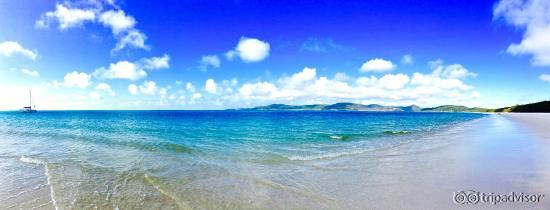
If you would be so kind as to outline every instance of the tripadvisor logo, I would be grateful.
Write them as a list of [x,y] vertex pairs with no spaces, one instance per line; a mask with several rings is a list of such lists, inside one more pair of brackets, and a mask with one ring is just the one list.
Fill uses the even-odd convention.
[[454,192],[453,196],[453,200],[456,204],[465,205],[474,205],[480,203],[489,203],[495,205],[501,203],[538,203],[546,195],[542,194],[526,194],[522,192],[519,193],[515,192],[511,192],[507,194],[499,194],[491,192],[489,193],[485,193],[472,190],[467,191],[460,191]]

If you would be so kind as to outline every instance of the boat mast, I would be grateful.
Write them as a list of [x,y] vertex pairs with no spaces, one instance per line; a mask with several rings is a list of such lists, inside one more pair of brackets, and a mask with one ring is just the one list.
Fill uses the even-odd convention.
[[29,91],[29,106],[32,110],[32,94],[30,88]]

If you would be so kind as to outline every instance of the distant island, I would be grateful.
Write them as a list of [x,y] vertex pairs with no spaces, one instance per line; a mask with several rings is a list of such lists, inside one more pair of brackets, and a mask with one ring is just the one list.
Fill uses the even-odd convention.
[[478,107],[469,107],[458,105],[446,105],[428,108],[422,108],[416,105],[404,106],[387,106],[376,104],[372,104],[366,105],[354,103],[337,103],[329,105],[325,104],[299,105],[273,104],[265,106],[259,106],[251,108],[246,108],[234,109],[232,110],[253,111],[361,111],[384,112],[550,112],[550,101],[544,101],[540,102],[495,109],[482,108]]

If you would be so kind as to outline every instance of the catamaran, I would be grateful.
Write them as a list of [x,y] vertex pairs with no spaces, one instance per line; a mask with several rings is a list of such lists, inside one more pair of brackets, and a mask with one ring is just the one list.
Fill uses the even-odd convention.
[[23,109],[21,109],[21,112],[24,113],[36,113],[37,111],[35,105],[34,108],[36,109],[33,109],[32,102],[32,94],[30,89],[29,91],[29,106],[23,107]]

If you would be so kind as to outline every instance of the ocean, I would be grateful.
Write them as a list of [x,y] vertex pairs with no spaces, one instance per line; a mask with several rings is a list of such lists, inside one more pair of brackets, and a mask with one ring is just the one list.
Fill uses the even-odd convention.
[[[42,201],[30,204],[63,209],[76,208],[126,209],[131,208],[156,209],[223,208],[332,208],[335,199],[330,190],[324,188],[324,174],[343,166],[347,161],[364,158],[377,158],[376,154],[384,150],[413,142],[423,141],[423,137],[437,134],[488,115],[475,113],[358,112],[300,111],[42,111],[34,114],[24,114],[16,112],[0,112],[0,170],[7,178],[0,182],[0,189],[8,198],[0,201],[5,205],[17,203],[17,197],[26,193],[38,195],[49,194]],[[21,179],[21,171],[40,174],[34,179]],[[361,171],[361,166],[355,165],[341,170]],[[431,144],[427,141],[420,144]]]

